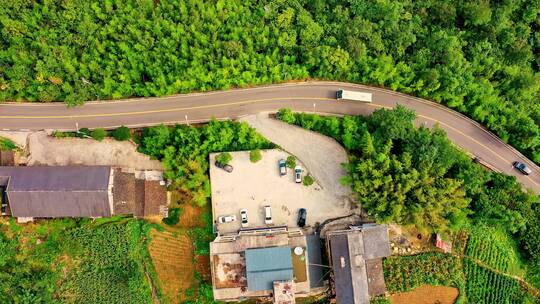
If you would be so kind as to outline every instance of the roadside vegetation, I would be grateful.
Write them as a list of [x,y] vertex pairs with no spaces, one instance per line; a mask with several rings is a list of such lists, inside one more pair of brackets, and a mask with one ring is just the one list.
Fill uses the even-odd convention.
[[413,124],[415,113],[401,106],[391,110],[382,109],[376,111],[370,116],[346,116],[341,118],[293,112],[287,109],[279,110],[278,119],[333,137],[349,151],[350,160],[346,167],[349,175],[342,181],[351,186],[358,204],[376,221],[386,223],[395,223],[408,227],[414,226],[425,233],[440,233],[447,239],[453,239],[455,246],[453,255],[435,254],[424,254],[408,257],[393,257],[385,260],[385,271],[389,290],[396,292],[409,290],[424,284],[452,286],[460,289],[460,299],[466,299],[469,292],[475,303],[494,303],[499,300],[512,302],[521,297],[529,300],[539,295],[529,287],[523,287],[521,280],[528,282],[532,288],[540,289],[540,265],[538,241],[540,237],[540,198],[531,192],[525,192],[515,178],[489,171],[472,161],[469,156],[451,143],[442,129],[416,128]]
[[98,141],[101,141],[109,136],[119,141],[124,141],[132,139],[131,131],[128,127],[122,126],[109,132],[102,128],[98,128],[91,130],[87,128],[80,128],[77,132],[55,131],[52,134],[53,137],[60,138],[76,137],[81,138],[92,138]]
[[11,140],[6,138],[0,137],[0,151],[8,151],[17,149],[17,145],[12,141]]
[[486,125],[502,138],[540,163],[540,105],[536,100],[540,91],[538,22],[539,1],[467,1],[447,2],[438,0],[420,1],[341,1],[303,0],[262,2],[252,1],[134,1],[86,1],[76,0],[68,2],[7,1],[0,7],[2,48],[0,52],[3,68],[0,72],[0,100],[64,101],[70,105],[79,104],[87,100],[115,99],[136,96],[158,96],[196,91],[204,91],[311,78],[341,80],[381,86],[431,99],[451,107]]

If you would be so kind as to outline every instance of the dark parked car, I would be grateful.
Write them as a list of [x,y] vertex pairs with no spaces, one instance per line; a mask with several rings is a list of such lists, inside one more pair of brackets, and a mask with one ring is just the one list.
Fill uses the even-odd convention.
[[514,161],[512,164],[514,168],[515,168],[525,175],[530,175],[528,174],[532,173],[531,169],[525,164],[521,162],[517,161]]
[[306,209],[304,208],[300,208],[298,214],[298,218],[297,225],[300,227],[304,227],[306,223],[307,213]]
[[227,172],[231,173],[233,171],[233,167],[232,166],[227,164],[223,164],[217,161],[215,163],[216,167],[220,168],[226,171]]

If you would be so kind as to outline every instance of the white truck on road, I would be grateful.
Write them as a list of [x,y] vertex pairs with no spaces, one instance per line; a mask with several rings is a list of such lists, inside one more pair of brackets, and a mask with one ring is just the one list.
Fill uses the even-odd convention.
[[359,92],[355,91],[342,90],[338,90],[336,93],[336,99],[339,100],[348,100],[357,101],[368,102],[372,102],[372,93]]

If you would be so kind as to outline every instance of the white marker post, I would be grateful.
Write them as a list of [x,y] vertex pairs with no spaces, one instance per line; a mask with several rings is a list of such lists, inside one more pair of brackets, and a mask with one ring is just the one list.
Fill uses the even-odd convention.
[[187,114],[185,115],[186,125],[189,126],[189,123]]

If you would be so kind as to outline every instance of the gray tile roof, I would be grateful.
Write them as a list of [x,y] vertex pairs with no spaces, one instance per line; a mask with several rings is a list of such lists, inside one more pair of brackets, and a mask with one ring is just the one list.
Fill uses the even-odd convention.
[[7,193],[12,215],[17,217],[103,217],[111,215],[108,192],[110,173],[110,167],[102,166],[52,166],[48,167],[0,167],[0,174],[1,180],[7,181]]
[[334,275],[334,280],[337,303],[354,303],[354,296],[351,272],[349,253],[347,234],[338,234],[340,235],[331,236],[330,241],[331,256]]
[[278,247],[251,249],[245,250],[246,271],[248,290],[252,291],[273,290],[273,281],[290,280],[293,278],[293,271],[291,253],[291,248],[287,246],[282,247]]
[[388,228],[386,225],[370,225],[358,229],[338,231],[333,231],[328,234],[337,302],[340,303],[363,304],[368,304],[371,296],[385,292],[384,278],[381,265],[377,260],[390,255]]
[[324,285],[323,279],[324,275],[323,271],[325,268],[319,265],[323,264],[321,252],[321,240],[318,234],[307,235],[307,246],[309,265],[309,272],[310,288],[314,288],[321,287]]

